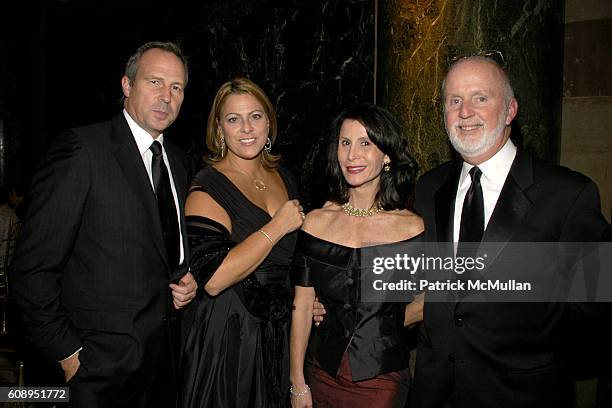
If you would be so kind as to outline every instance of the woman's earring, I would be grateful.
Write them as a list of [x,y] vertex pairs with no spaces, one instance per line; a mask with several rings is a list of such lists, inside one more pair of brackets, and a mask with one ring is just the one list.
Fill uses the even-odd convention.
[[225,151],[226,147],[224,139],[224,137],[220,131],[219,134],[218,132],[219,136],[220,153],[221,158],[223,158],[225,155]]
[[390,162],[386,163],[384,163],[383,169],[385,172],[389,172],[390,170]]
[[272,142],[270,137],[267,137],[266,142],[264,148],[265,151],[269,154],[271,151],[272,146]]

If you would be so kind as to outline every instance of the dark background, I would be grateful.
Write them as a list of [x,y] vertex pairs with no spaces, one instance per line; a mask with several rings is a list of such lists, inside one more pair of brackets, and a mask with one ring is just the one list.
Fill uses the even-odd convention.
[[[184,102],[177,120],[164,134],[187,151],[198,165],[204,146],[205,125],[214,94],[221,84],[235,76],[244,75],[262,86],[278,111],[279,135],[274,149],[282,154],[285,163],[301,181],[302,202],[306,208],[320,206],[326,196],[325,169],[322,153],[328,122],[341,108],[354,103],[374,100],[374,1],[264,0],[173,2],[134,0],[47,0],[3,4],[0,11],[0,184],[27,193],[32,175],[53,138],[65,129],[108,119],[121,111],[121,79],[127,59],[142,44],[149,41],[174,41],[180,44],[189,58],[189,81]],[[0,338],[0,367],[6,357],[11,365],[23,360],[26,385],[62,385],[62,374],[57,363],[45,361],[23,338],[14,306],[10,301],[3,302],[8,332]]]
[[374,33],[374,1],[315,1],[309,0],[265,1],[244,0],[238,1],[172,2],[133,0],[49,0],[40,2],[20,2],[13,12],[2,12],[1,23],[2,84],[0,88],[0,115],[4,120],[5,172],[2,177],[5,184],[27,191],[32,172],[53,137],[64,129],[108,119],[120,110],[120,81],[126,61],[139,45],[152,40],[171,40],[181,44],[190,61],[189,82],[180,115],[175,123],[165,134],[196,158],[203,150],[205,126],[211,102],[218,87],[233,76],[244,75],[261,85],[277,108],[280,132],[275,149],[283,155],[285,164],[301,179],[304,203],[310,208],[323,200],[325,190],[320,182],[323,166],[315,165],[328,120],[344,106],[373,99]]

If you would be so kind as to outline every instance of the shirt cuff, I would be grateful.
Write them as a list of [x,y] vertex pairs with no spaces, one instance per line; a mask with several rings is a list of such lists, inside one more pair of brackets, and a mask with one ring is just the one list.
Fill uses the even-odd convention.
[[69,356],[61,360],[59,360],[59,363],[61,363],[69,359],[78,353],[82,350],[82,347],[81,347]]

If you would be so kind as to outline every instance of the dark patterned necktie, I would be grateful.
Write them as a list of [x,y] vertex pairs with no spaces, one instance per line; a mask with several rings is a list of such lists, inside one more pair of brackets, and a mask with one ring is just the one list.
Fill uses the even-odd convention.
[[175,269],[178,265],[180,252],[180,239],[176,208],[171,188],[169,173],[163,160],[162,147],[158,141],[154,141],[150,147],[153,154],[152,163],[152,176],[162,228],[163,236],[168,258],[168,262],[171,270]]
[[[457,252],[457,256],[470,256],[474,257],[484,232],[484,203],[482,189],[480,179],[482,175],[482,171],[477,167],[473,167],[469,172],[471,179],[471,184],[463,202],[460,225],[459,244]],[[462,243],[469,243],[463,246]]]

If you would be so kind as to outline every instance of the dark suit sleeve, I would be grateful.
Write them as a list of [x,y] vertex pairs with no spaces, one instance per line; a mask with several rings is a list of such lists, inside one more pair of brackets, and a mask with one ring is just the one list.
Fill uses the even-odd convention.
[[609,232],[609,225],[602,214],[600,204],[600,198],[597,186],[593,182],[589,180],[584,185],[570,209],[562,228],[560,242],[603,242]]
[[416,185],[415,187],[414,204],[414,210],[418,215],[423,216],[424,210],[423,205],[423,203],[425,200],[424,194],[425,196],[424,188],[423,184],[424,184],[422,180],[419,180]]
[[23,313],[24,322],[34,345],[42,349],[45,355],[56,361],[64,359],[74,353],[81,345],[80,339],[72,325],[71,318],[62,303],[62,281],[65,266],[70,260],[81,223],[89,186],[90,174],[88,154],[74,133],[68,133],[59,137],[53,144],[34,178],[28,209],[16,251],[11,278],[11,288],[12,294]]
[[[608,281],[608,278],[602,280],[600,274],[610,272],[600,269],[598,250],[598,243],[606,241],[610,230],[610,226],[601,213],[599,193],[597,187],[592,181],[588,180],[583,186],[569,210],[561,232],[560,242],[581,242],[582,254],[581,260],[587,294],[590,300],[594,300],[594,294],[598,290],[597,286],[602,281]],[[579,316],[579,320],[587,316],[610,316],[609,304],[594,302],[586,303],[571,303],[571,309],[574,313],[574,317]]]

